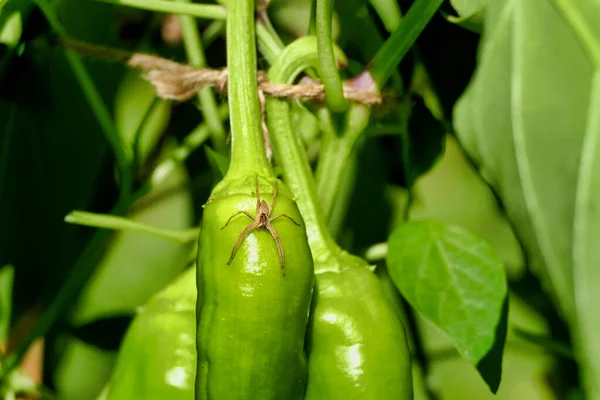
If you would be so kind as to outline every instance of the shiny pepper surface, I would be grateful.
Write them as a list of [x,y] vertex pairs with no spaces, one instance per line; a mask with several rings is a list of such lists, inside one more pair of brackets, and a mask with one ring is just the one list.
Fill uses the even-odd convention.
[[192,400],[194,396],[194,386],[196,363],[195,338],[196,276],[196,268],[190,268],[179,277],[176,281],[154,296],[135,318],[127,332],[119,353],[116,366],[109,384],[106,400],[130,400],[134,399],[155,400]]
[[[236,216],[225,226],[230,217],[241,210],[255,216],[257,200],[254,177],[250,176],[225,189],[205,206],[199,243],[198,270],[199,315],[198,344],[199,367],[196,386],[198,399],[301,399],[304,395],[307,372],[304,342],[313,284],[313,264],[302,218],[287,189],[279,182],[279,193],[275,200],[271,216],[283,213],[299,223],[300,227],[284,217],[271,222],[280,238],[285,256],[285,277],[281,273],[280,256],[273,236],[265,229],[254,229],[241,243],[229,266],[232,251],[241,234],[254,220],[243,214]],[[272,200],[275,180],[260,179],[260,196],[269,204]]]
[[309,378],[306,399],[313,400],[342,399],[347,400],[407,400],[412,398],[411,360],[403,326],[386,297],[375,274],[361,266],[344,268],[340,271],[325,271],[316,273],[315,297],[311,318],[309,338]]

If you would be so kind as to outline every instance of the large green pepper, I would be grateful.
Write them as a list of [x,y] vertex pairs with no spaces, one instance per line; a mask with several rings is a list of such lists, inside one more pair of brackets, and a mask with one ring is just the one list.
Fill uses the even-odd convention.
[[[315,186],[305,152],[301,148],[294,134],[290,121],[289,105],[283,100],[269,98],[267,102],[269,129],[275,145],[276,155],[284,170],[284,177],[298,198],[298,205],[304,218],[309,234],[309,242],[315,262],[316,286],[311,313],[309,332],[309,375],[306,399],[412,399],[411,361],[403,326],[384,294],[378,281],[365,262],[344,252],[337,246],[328,230],[319,205]],[[291,83],[299,72],[308,67],[318,67],[316,39],[309,36],[298,40],[287,47],[268,73],[272,83]]]
[[300,399],[304,395],[307,371],[304,343],[314,277],[312,260],[303,221],[288,189],[276,180],[266,156],[261,127],[256,78],[256,55],[254,31],[254,1],[250,0],[228,1],[227,33],[228,94],[230,109],[232,144],[231,162],[227,174],[214,189],[204,209],[197,262],[198,268],[197,344],[198,364],[196,383],[196,399]]
[[156,400],[192,400],[194,396],[194,388],[196,364],[195,336],[196,280],[196,268],[189,268],[176,281],[154,296],[138,314],[130,326],[122,344],[115,369],[108,387],[105,391],[105,400],[129,400],[133,399]]
[[[211,201],[205,207],[199,245],[198,267],[198,285],[201,302],[198,355],[199,361],[198,387],[204,398],[225,399],[293,399],[302,397],[306,379],[306,361],[303,347],[313,282],[313,267],[304,227],[300,227],[282,217],[272,223],[283,246],[286,273],[283,277],[276,241],[266,229],[257,229],[251,232],[240,245],[230,265],[228,265],[233,249],[241,234],[253,221],[243,214],[233,218],[226,227],[222,229],[232,215],[241,210],[254,214],[256,207],[256,197],[250,193],[244,193],[242,187],[252,188],[252,179],[247,179],[247,184],[240,186],[240,191],[234,190]],[[295,204],[289,197],[278,195],[274,203],[274,213],[285,214],[299,222],[303,221]],[[266,189],[261,192],[266,196],[271,195]]]

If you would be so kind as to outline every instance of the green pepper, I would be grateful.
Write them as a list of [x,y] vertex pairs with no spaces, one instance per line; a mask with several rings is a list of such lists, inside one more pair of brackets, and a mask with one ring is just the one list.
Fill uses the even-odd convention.
[[[254,222],[244,214],[237,216],[222,230],[228,219],[239,210],[255,213],[256,197],[250,193],[233,191],[209,202],[205,207],[199,243],[198,270],[198,288],[202,301],[199,330],[199,364],[198,385],[204,398],[225,399],[293,399],[302,397],[306,378],[306,361],[303,347],[313,282],[313,264],[304,229],[282,217],[271,224],[277,231],[284,250],[285,276],[281,272],[281,260],[275,240],[267,230],[257,229],[251,232],[240,245],[231,263],[227,265],[241,232]],[[303,221],[295,204],[289,197],[278,195],[274,203],[274,212],[288,215],[296,221]],[[267,196],[267,189],[259,191]]]
[[[309,243],[315,262],[315,290],[310,319],[308,340],[309,360],[309,374],[306,399],[412,399],[411,362],[403,325],[394,312],[376,277],[365,262],[342,251],[333,240],[320,209],[315,185],[305,152],[301,148],[292,129],[288,102],[270,97],[267,101],[268,124],[275,148],[276,159],[282,164],[286,181],[298,198],[298,205],[304,218],[309,234]],[[299,72],[308,67],[318,68],[316,38],[304,37],[289,45],[280,56],[269,72],[270,81],[276,83],[291,83]]]
[[276,179],[265,153],[257,94],[254,25],[254,1],[250,0],[228,1],[227,38],[228,91],[232,142],[231,165],[222,181],[215,187],[204,209],[199,240],[198,264],[197,348],[198,358],[196,384],[196,399],[300,399],[304,395],[307,372],[304,344],[314,278],[312,258],[302,218],[288,188]]
[[309,331],[309,377],[306,399],[412,399],[410,352],[407,346],[404,329],[385,296],[375,275],[364,266],[360,259],[355,262],[344,263],[340,271],[329,271],[331,264],[316,265],[316,287]]
[[138,312],[123,341],[114,371],[104,398],[108,400],[154,399],[189,400],[194,399],[194,388],[196,364],[195,334],[196,282],[196,268],[191,268],[186,271],[173,283],[151,298],[145,307]]

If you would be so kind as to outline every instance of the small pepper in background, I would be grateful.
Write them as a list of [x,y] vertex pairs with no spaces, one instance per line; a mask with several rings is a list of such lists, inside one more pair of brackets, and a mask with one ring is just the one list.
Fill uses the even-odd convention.
[[139,311],[128,331],[121,346],[116,366],[108,386],[103,393],[102,400],[129,400],[133,399],[156,400],[190,400],[194,398],[194,388],[196,364],[195,336],[196,280],[196,268],[191,268],[186,271],[171,284],[153,297],[143,309]]

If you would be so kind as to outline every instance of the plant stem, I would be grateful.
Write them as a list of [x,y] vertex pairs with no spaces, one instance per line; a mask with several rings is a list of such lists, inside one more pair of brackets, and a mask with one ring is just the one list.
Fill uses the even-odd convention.
[[95,0],[100,2],[117,5],[126,6],[152,11],[176,14],[181,14],[190,15],[199,18],[221,20],[225,20],[227,15],[225,7],[217,5],[194,4],[186,3],[179,3],[168,0]]
[[[214,94],[213,89],[209,87],[204,87],[197,95],[202,114],[211,132],[211,139],[213,147],[220,153],[226,153],[226,133],[217,112],[217,103]],[[183,40],[186,52],[190,65],[194,67],[206,67],[206,61],[199,32],[194,17],[187,15],[179,15],[181,25]],[[190,0],[178,0],[184,3],[190,3]]]
[[[202,18],[220,20],[226,20],[227,16],[227,11],[224,6],[212,5],[181,3],[175,3],[169,0],[95,0],[101,2],[116,5],[126,6],[145,10],[177,14],[188,15],[198,18]],[[270,31],[263,23],[256,24],[256,34],[258,39],[260,51],[267,61],[272,64],[283,49],[282,43],[274,31]]]
[[[127,201],[131,193],[133,181],[133,173],[131,166],[132,154],[124,144],[113,121],[111,116],[86,68],[78,54],[74,50],[65,49],[65,55],[74,75],[80,86],[104,134],[111,147],[114,154],[119,175],[120,201]],[[47,0],[34,0],[37,4],[52,28],[59,36],[66,36],[66,32],[64,28],[60,23],[54,10]]]
[[223,34],[225,30],[225,22],[221,20],[216,20],[211,23],[208,26],[202,33],[202,40],[204,47],[208,47],[212,44],[214,40]]
[[324,132],[322,144],[322,151],[316,173],[316,177],[319,195],[325,215],[327,218],[331,215],[340,184],[349,159],[352,153],[355,149],[355,145],[368,124],[370,116],[370,108],[361,105],[353,104],[346,116],[344,127],[341,132],[337,132],[337,129],[331,120],[331,114],[324,109],[321,113],[321,125]]
[[276,61],[279,55],[280,55],[284,48],[279,37],[275,35],[275,32],[268,29],[263,22],[259,21],[256,25],[256,31],[258,42],[259,49],[261,53],[265,58],[271,65]]
[[398,26],[375,55],[371,61],[368,68],[378,88],[382,88],[385,84],[435,13],[444,0],[416,0]]
[[[277,158],[283,167],[285,181],[295,195],[307,229],[309,244],[315,260],[315,272],[321,272],[326,268],[339,271],[340,266],[335,260],[335,256],[341,252],[328,230],[326,221],[319,206],[320,202],[310,167],[304,151],[292,128],[290,117],[290,107],[286,100],[274,98],[267,98],[267,105],[268,122],[276,152]],[[276,63],[270,68],[269,77],[271,82],[280,83],[291,83],[303,69],[318,67],[318,57],[316,38],[307,36],[297,40],[286,47]]]
[[198,235],[198,228],[193,228],[185,230],[177,230],[158,228],[122,217],[106,214],[101,214],[82,211],[72,211],[63,219],[68,223],[92,227],[125,231],[135,231],[149,234],[180,243],[187,244],[193,241]]
[[338,72],[334,56],[332,34],[332,16],[333,0],[316,0],[316,31],[318,43],[319,63],[321,78],[325,87],[325,94],[328,105],[332,111],[340,113],[344,112],[348,109],[349,103],[344,97],[342,85]]
[[266,156],[260,118],[260,110],[258,98],[255,34],[254,0],[236,0],[228,2],[227,31],[228,92],[232,141],[231,162],[226,178],[232,179],[255,174],[269,177],[274,175]]

